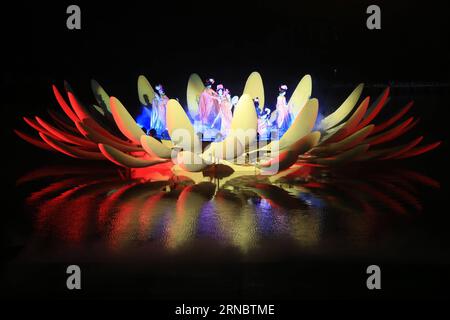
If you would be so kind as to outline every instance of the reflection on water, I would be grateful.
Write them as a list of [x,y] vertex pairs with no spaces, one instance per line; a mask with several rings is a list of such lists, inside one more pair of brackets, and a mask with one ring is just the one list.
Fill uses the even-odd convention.
[[26,193],[26,205],[33,216],[35,242],[62,244],[66,246],[85,247],[99,245],[113,252],[126,250],[153,243],[168,251],[176,251],[203,241],[214,245],[237,248],[243,253],[272,241],[280,241],[303,249],[320,248],[334,242],[344,239],[357,247],[366,245],[391,223],[399,220],[406,223],[422,211],[420,196],[424,188],[440,188],[439,182],[420,173],[396,167],[387,166],[375,169],[357,167],[332,169],[303,166],[297,166],[273,176],[255,176],[248,172],[222,172],[218,167],[206,173],[172,172],[170,163],[149,168],[128,170],[105,167],[57,167],[43,168],[29,173],[17,181],[17,187]]

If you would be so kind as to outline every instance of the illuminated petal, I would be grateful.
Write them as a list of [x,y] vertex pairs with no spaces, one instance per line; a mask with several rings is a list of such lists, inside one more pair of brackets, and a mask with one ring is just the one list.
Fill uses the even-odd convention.
[[111,97],[110,101],[111,111],[115,121],[120,131],[129,139],[134,143],[140,145],[140,137],[145,134],[143,130],[138,126],[133,118],[119,100],[115,97]]
[[54,111],[55,110],[48,109],[47,111],[50,116],[60,127],[73,133],[79,133],[76,128],[75,128],[73,123],[69,123],[64,117],[64,116],[59,113]]
[[370,107],[367,111],[365,116],[363,120],[359,123],[358,128],[359,129],[360,129],[366,126],[371,123],[371,122],[378,114],[387,102],[388,100],[390,89],[388,86]]
[[154,90],[145,76],[141,75],[138,78],[138,84],[137,82],[138,90],[138,94],[141,105],[147,105],[151,104],[155,96]]
[[[36,120],[27,118],[28,117],[22,117],[25,122],[31,127],[37,131],[40,132],[44,133],[48,135],[53,135],[40,125]],[[54,138],[58,139],[57,137]]]
[[111,112],[110,105],[110,97],[106,92],[96,80],[92,79],[91,82],[91,89],[97,102],[103,109],[108,111]]
[[434,149],[438,147],[441,143],[441,141],[439,141],[437,142],[413,149],[395,158],[398,159],[402,159],[420,155],[421,154],[425,153]]
[[414,102],[412,101],[410,101],[406,106],[401,109],[398,113],[389,119],[382,123],[376,126],[372,133],[373,134],[375,134],[384,130],[390,126],[397,121],[410,110]]
[[[104,136],[112,140],[119,142],[124,142],[117,137],[113,135],[99,124],[96,119],[92,117],[87,109],[83,107],[83,106],[74,95],[71,91],[67,92],[69,100],[78,117],[83,123],[87,124],[93,129]],[[73,121],[77,122],[78,120]]]
[[370,145],[368,144],[363,144],[355,147],[351,149],[333,157],[325,158],[314,159],[313,162],[316,163],[326,165],[335,165],[350,161],[356,160],[358,157],[360,155],[367,151]]
[[292,94],[288,103],[291,109],[291,113],[295,118],[298,113],[305,105],[311,96],[312,92],[312,80],[310,75],[305,75],[300,81]]
[[52,85],[53,92],[60,106],[66,115],[74,122],[79,121],[79,119],[78,117],[64,99],[59,91],[55,85]]
[[413,148],[417,145],[423,140],[423,136],[420,136],[409,143],[393,148],[390,149],[388,153],[385,154],[388,154],[381,159],[384,159],[382,160],[395,158],[404,154]]
[[223,159],[228,160],[234,159],[238,157],[244,153],[244,149],[242,145],[236,137],[232,136],[228,136],[226,139],[220,142],[212,142],[206,149],[203,153],[202,156],[203,159],[214,162],[214,159],[223,160]]
[[267,162],[260,164],[258,167],[264,168],[266,170],[276,172],[284,170],[296,163],[299,155],[304,153],[316,146],[319,141],[320,137],[320,131],[316,131],[308,134],[293,144],[288,148],[283,151],[276,153],[276,156]]
[[405,130],[408,126],[408,125],[412,123],[413,119],[412,116],[405,121],[396,127],[387,131],[381,133],[377,135],[369,137],[368,139],[364,141],[364,143],[368,143],[371,145],[375,145],[387,142],[399,136],[403,133],[405,132]]
[[134,152],[143,151],[140,147],[129,145],[122,144],[110,139],[107,137],[99,133],[95,130],[85,123],[77,121],[76,126],[83,135],[89,139],[98,143],[106,144],[125,152]]
[[99,148],[101,152],[107,159],[116,164],[124,167],[133,168],[147,167],[155,164],[167,161],[168,160],[156,159],[147,159],[137,158],[129,155],[111,146],[104,144],[99,144]]
[[157,140],[152,137],[144,135],[142,135],[140,139],[142,147],[144,148],[144,150],[152,156],[161,158],[165,159],[169,159],[171,158],[172,150]]
[[361,103],[357,109],[352,115],[339,130],[327,138],[325,141],[328,143],[336,142],[347,137],[349,135],[354,133],[363,117],[366,112],[369,102],[369,97],[366,97]]
[[297,115],[295,119],[292,124],[279,141],[279,149],[283,150],[287,148],[298,141],[305,136],[310,133],[314,126],[317,117],[318,111],[318,100],[314,98],[309,100],[304,107]]
[[319,146],[311,150],[309,153],[313,155],[331,155],[351,148],[362,142],[371,132],[375,126],[373,125],[369,125],[359,130],[353,134],[342,140],[338,142],[322,145]]
[[97,111],[97,112],[103,116],[105,116],[105,111],[100,107],[94,104],[94,105],[91,106]]
[[16,130],[14,130],[15,134],[27,142],[39,148],[49,151],[55,151],[55,149],[47,144],[39,140],[20,131]]
[[201,143],[199,137],[195,132],[193,127],[187,115],[182,107],[176,99],[170,99],[167,104],[166,119],[167,126],[172,142],[185,150],[192,151],[197,153],[201,153]]
[[341,105],[337,110],[323,119],[320,124],[321,128],[325,130],[337,125],[344,120],[347,115],[352,111],[358,100],[362,92],[364,85],[360,83]]
[[189,151],[182,151],[178,153],[177,158],[177,162],[180,167],[181,168],[186,171],[192,172],[196,172],[201,171],[208,166],[208,165],[199,155]]
[[189,112],[192,118],[195,118],[198,114],[198,109],[199,99],[201,94],[204,90],[205,88],[203,83],[201,79],[198,74],[194,73],[192,74],[191,74],[188,81],[187,90],[187,103]]
[[264,107],[265,98],[264,95],[264,88],[262,78],[260,74],[255,71],[251,73],[247,79],[244,89],[243,94],[247,94],[248,95],[254,100],[257,96],[259,99],[259,107],[262,111]]
[[104,160],[105,158],[101,153],[82,150],[76,147],[67,145],[42,133],[39,133],[42,139],[49,145],[60,152],[72,157],[77,158],[93,160]]
[[231,130],[228,136],[234,136],[240,141],[242,145],[247,146],[251,144],[255,141],[256,137],[257,129],[257,117],[255,107],[252,98],[247,94],[243,94],[240,98],[234,109],[233,116],[231,123]]

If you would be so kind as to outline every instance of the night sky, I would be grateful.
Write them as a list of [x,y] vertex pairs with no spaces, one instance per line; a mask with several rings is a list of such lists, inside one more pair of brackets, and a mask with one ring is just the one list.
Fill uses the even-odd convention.
[[[10,120],[2,129],[5,135],[12,137],[11,128],[23,128],[21,116],[45,113],[47,108],[56,106],[50,84],[55,84],[62,88],[64,79],[68,81],[84,102],[93,102],[89,81],[95,77],[110,94],[120,98],[132,113],[136,113],[139,107],[136,85],[138,75],[145,74],[152,84],[163,83],[169,97],[177,97],[184,102],[187,80],[191,72],[198,72],[203,78],[212,77],[230,89],[232,94],[240,94],[249,73],[257,69],[262,74],[268,103],[275,100],[278,86],[283,82],[293,89],[304,74],[309,73],[313,79],[313,96],[318,97],[324,111],[332,111],[359,82],[368,84],[367,94],[378,95],[382,88],[370,91],[370,85],[385,85],[402,82],[433,83],[444,85],[450,83],[449,52],[449,20],[444,6],[429,2],[395,1],[258,1],[253,4],[242,1],[192,1],[86,2],[62,2],[26,4],[22,2],[8,5],[3,12],[2,22],[4,63],[2,74],[2,87],[6,92],[2,105],[5,116]],[[81,30],[66,29],[66,6],[75,3],[81,7]],[[381,30],[368,30],[366,26],[368,4],[378,4],[381,9]],[[422,105],[417,110],[426,118],[439,120],[437,115],[444,111]],[[330,90],[333,86],[346,85],[345,89]]]
[[[83,102],[94,103],[89,81],[96,78],[110,95],[117,96],[133,114],[138,111],[137,78],[143,73],[152,84],[163,83],[169,97],[178,97],[184,105],[188,77],[194,71],[204,78],[211,77],[231,90],[232,95],[239,95],[249,74],[256,70],[262,74],[268,104],[275,101],[279,84],[286,83],[291,91],[305,74],[311,74],[313,81],[313,96],[319,98],[321,112],[334,110],[359,82],[364,82],[367,86],[364,92],[374,98],[383,90],[382,86],[392,84],[392,101],[383,117],[393,113],[413,98],[416,102],[411,112],[422,119],[416,128],[426,143],[443,140],[442,146],[422,158],[430,161],[419,167],[425,171],[429,170],[445,186],[446,178],[447,146],[450,72],[450,18],[444,2],[422,1],[321,1],[315,0],[277,1],[207,1],[193,0],[175,2],[167,0],[147,1],[118,1],[47,1],[2,3],[1,17],[2,83],[2,164],[1,177],[5,184],[7,203],[2,207],[6,218],[14,222],[14,215],[22,210],[16,190],[16,178],[30,167],[51,164],[53,160],[76,161],[40,150],[19,139],[13,132],[14,128],[36,135],[22,120],[22,116],[40,115],[48,119],[47,108],[59,110],[50,86],[54,84],[63,90],[63,81],[67,80]],[[448,215],[440,209],[448,204],[442,189],[442,203],[436,202],[427,213],[431,218],[426,230],[437,230],[448,248]],[[71,3],[81,6],[81,30],[67,30],[66,25],[66,9]],[[366,7],[374,3],[381,7],[381,30],[368,30],[366,26]],[[432,88],[405,89],[394,85],[399,83],[434,84]],[[420,275],[418,279],[427,284],[427,275]],[[430,274],[440,279],[441,272]],[[442,285],[442,290],[448,291],[448,286]]]

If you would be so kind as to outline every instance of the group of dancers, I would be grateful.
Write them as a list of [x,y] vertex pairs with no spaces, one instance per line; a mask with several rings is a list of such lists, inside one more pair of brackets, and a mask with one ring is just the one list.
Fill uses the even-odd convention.
[[[238,96],[231,98],[230,91],[221,84],[216,85],[215,90],[213,88],[215,80],[210,78],[205,81],[205,88],[199,97],[198,106],[198,114],[192,119],[202,133],[209,131],[219,133],[225,137],[230,131],[234,108],[238,101]],[[268,108],[260,105],[258,96],[253,99],[258,119],[258,135],[261,137],[267,137],[275,130],[279,137],[289,128],[293,119],[291,108],[288,104],[286,98],[288,87],[284,84],[279,87],[279,92],[275,109],[272,111]],[[151,103],[151,109],[145,106],[142,113],[137,118],[138,123],[149,132],[155,133],[159,136],[167,135],[166,120],[166,107],[169,99],[165,93],[163,86],[160,84],[155,87],[156,90],[155,95]]]

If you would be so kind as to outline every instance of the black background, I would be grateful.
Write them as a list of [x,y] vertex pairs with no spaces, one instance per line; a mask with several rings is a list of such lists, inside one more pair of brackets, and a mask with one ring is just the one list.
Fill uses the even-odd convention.
[[[64,79],[68,81],[84,101],[93,102],[89,81],[92,77],[99,81],[109,94],[118,97],[131,112],[137,112],[139,107],[136,85],[138,75],[145,74],[152,84],[163,83],[169,97],[177,97],[184,102],[187,79],[192,72],[198,72],[203,78],[212,77],[230,89],[233,95],[241,92],[248,74],[256,69],[261,73],[264,81],[267,102],[273,104],[279,84],[284,83],[292,90],[302,76],[308,73],[313,77],[313,96],[319,99],[322,112],[331,112],[359,82],[364,82],[367,88],[365,93],[374,97],[380,93],[383,86],[393,85],[392,96],[403,96],[396,107],[419,97],[425,92],[395,88],[399,84],[431,84],[438,88],[416,106],[414,112],[423,119],[420,125],[425,126],[432,138],[441,140],[446,133],[443,114],[447,114],[447,101],[450,78],[449,21],[445,2],[421,1],[285,1],[216,1],[78,2],[81,8],[81,30],[68,30],[66,26],[66,9],[72,2],[63,1],[55,3],[10,3],[2,9],[2,50],[3,56],[2,83],[5,93],[2,103],[3,113],[9,120],[2,128],[4,134],[11,138],[11,129],[23,126],[21,116],[43,114],[55,104],[51,83],[62,88]],[[378,4],[381,9],[382,30],[368,30],[366,26],[366,9],[369,4]]]
[[[74,2],[81,7],[82,30],[67,30],[66,25],[66,7],[73,2],[58,2],[11,3],[2,7],[2,114],[2,140],[10,154],[4,161],[2,176],[10,192],[2,193],[9,199],[14,199],[13,182],[22,166],[35,161],[51,161],[50,157],[32,148],[13,135],[12,128],[26,128],[21,119],[23,115],[44,114],[46,109],[55,105],[50,84],[57,84],[62,88],[63,80],[69,81],[83,100],[92,101],[89,84],[91,78],[97,79],[109,93],[120,98],[130,110],[138,110],[136,81],[139,74],[147,75],[152,84],[163,83],[169,96],[183,99],[189,73],[196,72],[205,77],[213,77],[237,94],[242,90],[247,75],[256,69],[262,74],[268,102],[275,100],[278,85],[285,82],[292,89],[304,74],[309,73],[313,76],[313,96],[318,97],[325,111],[333,109],[359,81],[368,84],[368,94],[376,94],[382,90],[377,85],[393,85],[392,93],[401,95],[400,103],[405,103],[411,98],[420,97],[413,111],[422,117],[421,128],[431,140],[444,140],[444,145],[430,157],[438,165],[432,168],[446,186],[446,153],[448,93],[450,79],[449,56],[449,13],[444,4],[430,1],[254,1],[206,1]],[[400,283],[408,283],[410,275],[417,275],[417,287],[438,295],[446,290],[448,280],[444,267],[412,266]],[[381,7],[382,30],[371,30],[366,29],[366,9],[369,4],[377,4]],[[342,284],[339,273],[323,279],[323,287],[336,281],[331,296],[336,297]],[[395,83],[418,83],[434,83],[434,89],[396,88]],[[394,278],[409,266],[397,265],[389,277]],[[303,271],[319,273],[316,265],[303,264]],[[12,215],[17,211],[17,204],[13,201],[6,210]],[[447,279],[437,286],[432,286],[432,280]],[[361,269],[357,263],[348,273]],[[293,294],[307,299],[307,293],[297,293]],[[442,203],[437,203],[431,210],[439,210]],[[443,225],[438,228],[439,235],[443,234]],[[326,266],[320,272],[331,271]],[[317,296],[323,294],[318,287]],[[283,269],[282,263],[277,267]]]

